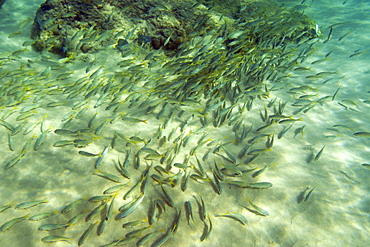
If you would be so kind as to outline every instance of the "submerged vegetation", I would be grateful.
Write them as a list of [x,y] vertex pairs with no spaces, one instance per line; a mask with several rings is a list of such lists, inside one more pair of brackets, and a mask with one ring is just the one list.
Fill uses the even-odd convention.
[[[189,17],[193,30],[183,27],[184,35],[174,34],[167,30],[158,45],[153,40],[159,39],[155,31],[145,30],[142,24],[121,30],[111,26],[122,12],[112,11],[111,21],[88,26],[82,21],[73,33],[67,33],[72,19],[80,15],[74,8],[62,18],[36,20],[39,30],[36,40],[26,43],[43,52],[38,59],[26,59],[20,50],[1,57],[0,88],[2,109],[0,122],[10,150],[4,165],[5,173],[30,169],[37,165],[45,168],[50,159],[69,170],[76,162],[76,178],[84,182],[87,176],[89,187],[75,188],[79,197],[66,205],[55,204],[51,211],[11,218],[0,226],[0,231],[7,231],[28,219],[36,230],[51,232],[42,238],[42,242],[93,243],[106,246],[141,245],[160,246],[178,234],[186,224],[193,226],[201,242],[211,239],[214,221],[233,220],[247,226],[249,213],[264,217],[270,216],[265,206],[250,200],[246,203],[245,191],[263,190],[273,188],[273,184],[265,174],[273,171],[275,164],[272,154],[274,143],[286,135],[294,123],[302,120],[302,114],[336,96],[317,97],[316,89],[307,84],[291,88],[290,93],[295,96],[296,112],[287,114],[285,108],[288,102],[270,96],[282,86],[291,71],[310,71],[302,65],[315,49],[315,43],[321,40],[318,26],[303,13],[304,6],[282,7],[270,1],[241,1],[230,7],[238,10],[220,12],[225,8],[224,1],[190,1],[188,13],[206,12],[199,18]],[[40,198],[27,202],[10,203],[1,207],[0,211],[12,215],[15,210],[36,208],[50,203],[40,194]],[[230,208],[219,208],[211,202],[215,196],[230,201]],[[299,203],[307,201],[314,192],[314,188],[303,191]],[[164,16],[172,6],[156,5]],[[304,135],[304,125],[294,131],[295,136]],[[311,159],[318,160],[324,151],[325,146]],[[45,50],[64,56],[60,60]],[[81,1],[96,7],[97,1]],[[316,78],[325,77],[328,73],[311,75]],[[40,157],[36,164],[32,159],[38,155],[47,157]],[[67,181],[61,188],[70,189]],[[127,11],[137,8],[130,6]]]

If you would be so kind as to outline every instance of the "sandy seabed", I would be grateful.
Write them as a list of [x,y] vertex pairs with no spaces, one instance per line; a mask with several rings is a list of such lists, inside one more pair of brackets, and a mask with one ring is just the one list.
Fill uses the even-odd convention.
[[[292,96],[287,92],[290,88],[307,83],[306,76],[324,71],[334,71],[339,79],[323,84],[324,79],[309,81],[311,86],[319,88],[317,93],[321,96],[332,95],[341,86],[335,100],[317,106],[302,116],[303,120],[295,123],[291,131],[283,138],[276,140],[273,149],[264,161],[267,165],[273,161],[274,165],[262,174],[260,180],[272,182],[273,187],[266,190],[246,190],[241,194],[234,188],[225,186],[223,193],[219,196],[212,192],[202,196],[211,216],[231,212],[237,212],[246,216],[249,222],[245,227],[234,220],[223,218],[213,218],[213,232],[211,237],[202,243],[199,239],[203,230],[203,223],[197,218],[193,226],[187,226],[184,219],[180,230],[164,246],[215,246],[370,246],[369,230],[370,226],[370,170],[360,164],[370,162],[370,138],[357,138],[352,133],[369,130],[370,105],[363,102],[370,99],[369,63],[370,59],[369,52],[349,58],[358,49],[368,49],[369,41],[370,21],[367,14],[370,10],[370,3],[366,1],[336,1],[305,1],[313,7],[305,9],[305,13],[316,21],[324,35],[328,34],[330,24],[346,22],[334,28],[332,40],[324,44],[318,44],[317,50],[302,66],[310,67],[311,62],[324,57],[329,52],[335,49],[329,60],[319,65],[313,65],[309,72],[294,71],[282,89],[271,93],[271,99],[278,95],[279,99],[288,100]],[[58,209],[86,195],[91,196],[101,193],[101,188],[109,187],[104,179],[100,180],[90,175],[93,171],[93,162],[75,154],[75,149],[60,149],[52,147],[53,141],[50,137],[38,151],[26,157],[21,166],[0,172],[0,205],[6,205],[13,201],[17,203],[34,200],[46,199],[50,202],[25,211],[10,209],[0,214],[0,224],[15,217]],[[41,1],[15,1],[7,0],[0,13],[0,48],[2,54],[24,48],[20,45],[29,38],[26,31],[15,38],[8,38],[20,23],[33,15]],[[26,221],[18,224],[8,231],[0,233],[0,246],[47,246],[39,240],[48,235],[36,229],[42,223]],[[250,198],[253,202],[269,212],[270,216],[262,217],[251,213],[240,207],[237,203],[245,203],[244,198]],[[4,160],[3,165],[13,156],[9,150],[4,127],[1,131],[0,153]],[[108,233],[99,238],[98,244],[107,243],[113,240],[110,236],[115,236],[122,230],[116,227],[110,227]],[[67,236],[81,234],[89,224],[84,224],[58,233]],[[299,203],[299,195],[308,187],[315,188],[309,200]],[[60,128],[61,124],[52,120],[61,114],[57,111],[48,116],[47,125],[54,128]],[[312,154],[317,154],[325,144],[325,149],[317,161],[307,162]],[[358,104],[346,109],[337,103],[350,100]],[[351,129],[340,129],[340,133],[330,130],[333,125],[345,125]],[[186,194],[196,194],[202,192],[195,186],[190,186]],[[294,130],[305,125],[304,135],[299,134],[294,138]],[[61,242],[51,245],[58,246],[78,246],[75,238],[72,245]],[[255,101],[254,109],[262,109],[265,102]],[[132,129],[133,134],[143,128],[150,128],[143,123],[136,129]],[[85,246],[96,246],[93,235]],[[35,59],[39,54],[29,51],[25,54]],[[297,109],[288,104],[286,112],[292,112]],[[139,207],[137,214],[145,215],[145,209]],[[102,151],[94,146],[89,151],[96,153]],[[349,35],[341,41],[337,39],[350,31]],[[23,146],[22,140],[17,139],[15,145]],[[68,69],[78,70],[73,64],[68,65]],[[185,196],[174,200],[189,200]],[[58,216],[60,221],[66,220],[64,216]],[[260,121],[258,115],[252,122]],[[136,220],[132,214],[130,220]],[[24,30],[32,24],[28,23]]]

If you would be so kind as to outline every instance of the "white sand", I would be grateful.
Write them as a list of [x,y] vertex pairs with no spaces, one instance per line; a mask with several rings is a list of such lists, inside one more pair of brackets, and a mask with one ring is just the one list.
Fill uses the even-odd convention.
[[[323,34],[327,35],[329,25],[342,22],[347,23],[334,28],[332,40],[325,44],[319,44],[315,53],[301,66],[310,67],[311,62],[322,58],[330,51],[335,48],[330,60],[318,65],[312,65],[312,71],[304,72],[293,71],[291,78],[287,79],[288,86],[271,94],[271,100],[277,95],[285,101],[293,95],[286,93],[290,88],[306,84],[305,77],[323,71],[337,71],[332,77],[344,77],[338,80],[322,84],[325,79],[314,81],[309,85],[319,88],[318,97],[333,95],[338,86],[342,86],[335,100],[318,105],[305,114],[297,114],[304,120],[294,124],[290,132],[281,139],[276,139],[272,151],[259,160],[261,167],[273,161],[274,165],[259,177],[258,181],[267,181],[273,183],[273,187],[266,190],[245,190],[224,186],[222,195],[218,196],[209,188],[202,195],[213,223],[213,233],[211,238],[203,242],[199,240],[203,230],[203,224],[195,212],[196,221],[190,228],[183,217],[178,231],[164,246],[210,246],[370,246],[369,228],[370,196],[369,170],[360,164],[370,162],[370,138],[356,138],[352,133],[369,130],[370,105],[361,101],[370,100],[369,67],[370,57],[368,52],[349,59],[356,49],[368,49],[370,25],[368,18],[370,11],[370,2],[350,0],[343,6],[343,0],[327,1],[305,1],[313,7],[306,10],[307,15],[316,20]],[[75,147],[53,148],[52,144],[59,138],[51,134],[40,149],[27,156],[13,168],[5,171],[0,169],[0,205],[5,205],[13,201],[17,204],[25,201],[46,199],[50,202],[25,211],[10,209],[0,214],[0,224],[15,217],[58,209],[84,196],[99,195],[105,189],[114,184],[91,175],[95,159],[79,156]],[[22,35],[8,40],[8,35],[14,32],[22,21],[33,15],[41,1],[17,1],[7,0],[0,13],[0,53],[23,49],[21,45],[28,37],[29,22],[22,30]],[[48,234],[37,230],[42,222],[27,222],[18,224],[8,231],[0,233],[0,246],[47,246],[39,240]],[[122,237],[121,222],[111,222],[103,236],[98,238],[94,232],[84,246],[97,246]],[[78,238],[90,223],[83,222],[65,231],[56,231],[57,235],[74,236],[73,245],[60,242],[53,246],[76,246]],[[271,214],[267,217],[257,216],[240,207],[236,202],[248,205],[243,198],[248,198]],[[9,151],[5,129],[1,128],[1,143],[2,167],[15,155]],[[177,201],[191,200],[196,213],[197,207],[192,195],[202,192],[193,181],[186,192],[173,199]],[[60,128],[62,123],[53,121],[53,116],[61,117],[71,109],[62,107],[54,112],[39,111],[39,114],[49,113],[47,124],[54,128]],[[227,212],[238,212],[247,217],[249,224],[244,226],[230,219],[213,217]],[[151,118],[149,126],[141,123],[138,128],[143,128],[141,136],[156,130],[159,122]],[[308,187],[316,187],[308,201],[298,204],[297,197]],[[326,129],[338,124],[349,126],[353,130],[343,129],[338,137],[328,140],[324,136],[334,136],[339,133]],[[60,223],[68,221],[74,214],[54,216],[43,223]],[[262,126],[258,113],[266,102],[256,101],[253,109],[257,116],[250,122]],[[147,209],[143,207],[128,217],[127,221],[137,220],[137,215],[145,217]],[[97,153],[110,141],[103,139],[101,145],[93,145],[85,150]],[[359,104],[352,107],[348,110],[337,104],[343,100],[351,100]],[[325,145],[325,149],[319,160],[308,163],[309,156],[318,152]],[[18,153],[26,140],[18,134],[15,139]],[[295,129],[306,125],[304,138],[300,134],[293,138]],[[111,153],[104,166],[112,165],[112,159],[117,159],[118,153]],[[286,111],[288,115],[299,108],[288,105]],[[215,139],[228,133],[211,133]],[[346,38],[339,42],[338,38],[352,30]],[[168,223],[162,223],[164,229],[172,219],[172,215],[166,218]],[[38,57],[38,53],[26,52],[27,56]],[[277,133],[284,128],[280,125],[276,127]],[[168,210],[167,214],[174,215],[174,210]],[[117,205],[123,204],[123,200],[119,198]],[[133,128],[132,136],[139,131]]]

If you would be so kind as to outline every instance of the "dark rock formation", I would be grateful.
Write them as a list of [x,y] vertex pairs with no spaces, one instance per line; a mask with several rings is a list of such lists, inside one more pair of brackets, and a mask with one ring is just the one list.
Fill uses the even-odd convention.
[[0,0],[0,10],[2,6],[5,2],[5,0]]
[[[210,11],[202,5],[202,8],[194,7],[195,1],[178,0],[169,2],[158,0],[128,0],[124,1],[114,0],[107,0],[103,1],[97,0],[49,0],[42,4],[37,13],[34,22],[31,37],[37,41],[34,46],[35,50],[50,49],[52,52],[66,55],[66,50],[70,51],[77,47],[78,52],[87,52],[117,42],[117,33],[122,32],[124,38],[132,29],[136,28],[135,33],[135,39],[138,35],[150,37],[151,46],[155,49],[161,48],[168,37],[170,38],[164,49],[169,51],[177,49],[178,45],[188,39],[188,35],[193,32],[218,27],[217,23],[209,18]],[[111,34],[105,39],[98,42],[86,42],[82,45],[78,46],[75,39],[71,43],[72,37],[80,30],[88,30],[88,33],[84,33],[83,38],[87,39],[92,36],[96,35],[96,41],[103,32],[107,31]],[[53,39],[56,35],[59,38]]]
[[[280,30],[286,30],[286,26],[297,25],[303,25],[304,28],[297,28],[295,35],[299,35],[302,30],[315,29],[312,21],[301,13],[296,11],[285,11],[275,2],[266,0],[250,1],[218,0],[176,0],[170,1],[154,0],[48,0],[39,7],[35,17],[31,37],[36,40],[32,47],[38,51],[45,50],[67,57],[74,54],[91,52],[113,46],[119,42],[121,43],[127,40],[135,41],[141,46],[146,46],[151,49],[162,49],[170,56],[177,52],[179,45],[195,36],[203,35],[211,30],[218,29],[223,25],[224,33],[229,33],[236,30],[241,30],[240,22],[251,22],[265,20],[276,16],[276,32],[265,32],[271,30],[261,30],[261,38],[268,39],[286,34],[279,34],[279,25],[285,26]],[[284,37],[281,42],[289,41]],[[280,23],[281,19],[285,23]]]

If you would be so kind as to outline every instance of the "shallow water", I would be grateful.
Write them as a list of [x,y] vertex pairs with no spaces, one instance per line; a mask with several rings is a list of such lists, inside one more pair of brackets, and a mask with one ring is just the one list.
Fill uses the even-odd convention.
[[[181,223],[177,231],[163,246],[224,246],[369,246],[370,170],[360,164],[370,162],[369,150],[370,138],[360,138],[352,135],[356,132],[370,131],[368,120],[370,105],[362,101],[370,100],[369,71],[370,56],[367,52],[350,58],[355,51],[368,49],[370,25],[367,14],[370,10],[370,3],[366,1],[335,1],[305,1],[310,6],[304,13],[315,20],[324,36],[312,56],[298,66],[311,67],[310,71],[290,71],[291,77],[284,79],[283,85],[279,90],[271,92],[268,100],[254,100],[252,109],[248,114],[248,125],[253,125],[255,129],[263,125],[259,113],[270,100],[276,97],[283,102],[289,100],[285,111],[288,116],[298,109],[292,105],[296,96],[288,92],[291,88],[308,85],[319,89],[308,93],[317,95],[315,99],[328,95],[332,96],[340,85],[340,89],[334,100],[330,97],[325,103],[317,105],[306,113],[299,113],[293,118],[301,118],[282,139],[277,139],[277,134],[289,124],[282,124],[271,127],[275,134],[274,147],[249,168],[273,165],[257,178],[256,182],[271,182],[273,187],[263,190],[240,189],[223,183],[222,195],[215,194],[209,185],[199,184],[192,181],[185,192],[175,192],[165,185],[178,209],[182,209]],[[15,217],[59,210],[80,198],[101,195],[104,190],[117,184],[92,174],[97,157],[90,158],[81,156],[76,152],[83,150],[93,153],[102,152],[105,146],[109,145],[114,131],[123,131],[127,137],[137,135],[148,140],[157,130],[162,121],[141,112],[136,116],[149,124],[125,122],[107,127],[102,138],[85,148],[63,147],[57,148],[52,145],[62,138],[51,132],[62,127],[61,118],[71,110],[74,102],[55,108],[40,107],[36,112],[40,120],[47,114],[45,124],[50,131],[41,147],[35,152],[32,147],[15,167],[0,172],[0,205],[15,204],[35,200],[47,200],[47,203],[25,210],[8,209],[0,214],[0,225]],[[37,230],[40,225],[64,223],[86,208],[90,211],[99,205],[85,202],[71,214],[59,214],[38,222],[23,221],[6,231],[0,233],[0,246],[47,246],[40,240],[47,235],[59,235],[73,238],[72,243],[58,242],[54,246],[77,246],[78,239],[91,223],[98,221],[99,216],[87,223],[83,220],[74,226],[51,233]],[[9,34],[14,33],[22,22],[33,15],[42,1],[6,1],[0,12],[0,36],[1,58],[14,51],[23,49],[22,44],[28,38],[31,21],[21,29],[22,34],[8,39]],[[160,187],[149,184],[147,199],[133,214],[120,221],[109,220],[106,231],[99,238],[94,231],[86,242],[85,246],[100,246],[122,237],[130,230],[122,230],[121,223],[146,218],[150,198],[161,195]],[[1,126],[1,154],[3,167],[21,151],[24,144],[32,135],[25,137],[20,133],[14,136],[15,151],[9,151],[7,129]],[[197,204],[192,195],[200,195],[206,203],[206,207],[213,224],[213,235],[205,241],[200,241],[204,225],[199,219]],[[113,167],[118,158],[123,161],[126,156],[126,143],[120,139],[117,149],[121,151],[110,150],[99,169],[119,175]],[[120,59],[119,55],[108,50],[96,55],[100,60],[93,70],[104,64],[107,71],[115,66]],[[65,68],[60,71],[52,72],[52,76],[73,70],[72,78],[76,79],[83,75],[86,63],[78,61],[71,64],[64,64]],[[168,229],[175,214],[175,209],[166,206],[166,213],[152,230]],[[250,207],[247,198],[260,207],[268,211],[270,215],[266,217],[256,215],[242,208],[240,204]],[[227,125],[212,131],[208,138],[216,139],[222,137],[229,140],[233,134]],[[192,202],[195,221],[190,227],[186,222],[183,204],[186,199]],[[244,215],[250,221],[244,226],[231,219],[214,216],[234,212]],[[87,115],[72,125],[75,129],[84,128],[96,110],[91,107]],[[307,201],[298,203],[300,195],[308,187],[315,188]],[[324,71],[337,72],[311,81],[305,77]],[[331,24],[346,22],[334,28],[332,39],[323,45]],[[20,56],[38,60],[41,54],[27,50]],[[63,101],[62,97],[55,95],[46,95],[42,102]],[[163,130],[163,135],[168,135],[171,129],[181,124],[181,120],[174,120],[169,127]],[[104,118],[109,118],[110,114],[100,109],[96,128]],[[325,144],[323,152],[319,160],[308,162],[311,156],[317,154]],[[313,61],[323,58],[334,49],[326,62],[312,65]],[[116,197],[114,205],[124,205],[123,193]],[[48,67],[46,62],[34,65],[40,73]],[[193,130],[200,127],[199,122],[190,122],[186,129]],[[145,166],[143,159],[140,171],[133,171],[133,177],[139,178]],[[191,139],[184,151],[196,145],[198,138]],[[11,61],[5,69],[19,68],[19,63]],[[294,136],[296,129],[305,126],[304,133]],[[205,162],[206,169],[213,165],[214,157]],[[344,125],[351,128],[337,128],[340,132],[333,130],[333,125]],[[229,145],[235,155],[242,148]],[[172,145],[172,141],[164,147],[157,147],[161,152]],[[132,187],[138,180],[128,181],[120,178]],[[142,143],[132,144],[132,148],[142,147]],[[338,39],[350,31],[349,35],[339,42]],[[36,136],[40,136],[39,125],[35,130]],[[325,79],[338,78],[324,84]],[[182,156],[173,162],[183,162]],[[150,244],[165,231],[156,235]],[[358,105],[352,105],[348,100],[354,101]],[[20,109],[28,104],[16,106]],[[2,114],[9,109],[4,107]],[[129,114],[134,110],[126,109]],[[337,103],[345,104],[346,108]]]

